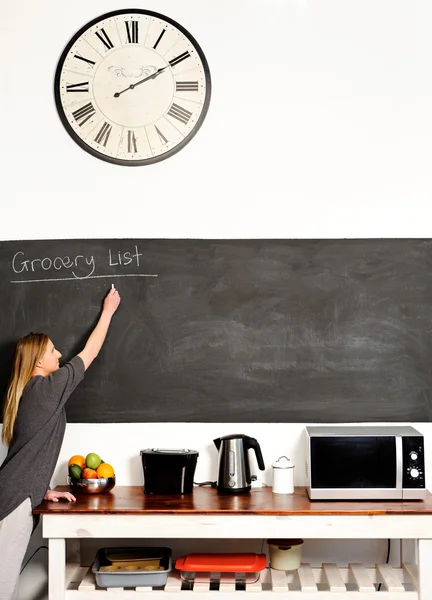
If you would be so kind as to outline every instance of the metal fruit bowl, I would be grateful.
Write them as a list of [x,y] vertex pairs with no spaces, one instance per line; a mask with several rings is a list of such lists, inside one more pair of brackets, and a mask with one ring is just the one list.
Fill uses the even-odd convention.
[[73,492],[79,493],[90,494],[96,494],[108,492],[115,486],[115,476],[107,478],[87,479],[76,479],[69,476],[68,479],[68,483],[71,487]]

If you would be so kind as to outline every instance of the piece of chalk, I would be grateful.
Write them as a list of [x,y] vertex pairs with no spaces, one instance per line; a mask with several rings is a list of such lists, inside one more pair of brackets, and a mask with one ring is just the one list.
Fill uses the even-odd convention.
[[112,290],[114,288],[114,284],[112,284]]

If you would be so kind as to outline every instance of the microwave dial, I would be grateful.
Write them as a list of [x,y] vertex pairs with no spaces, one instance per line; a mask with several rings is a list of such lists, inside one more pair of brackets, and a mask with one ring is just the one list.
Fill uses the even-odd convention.
[[420,478],[421,480],[424,472],[420,469],[415,467],[412,467],[408,469],[408,475],[410,478],[415,480]]
[[414,451],[413,450],[410,454],[410,456],[411,460],[416,461],[418,458],[418,453]]

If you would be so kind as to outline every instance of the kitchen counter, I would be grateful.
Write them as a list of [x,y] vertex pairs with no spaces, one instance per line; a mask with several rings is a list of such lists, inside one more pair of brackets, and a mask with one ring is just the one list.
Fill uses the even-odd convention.
[[[77,503],[61,502],[57,503],[44,501],[33,512],[37,514],[82,514],[93,513],[116,514],[183,514],[198,515],[203,514],[226,515],[232,514],[265,515],[368,515],[394,514],[407,515],[432,514],[432,494],[428,491],[425,501],[349,501],[337,502],[310,501],[304,487],[297,487],[292,495],[273,494],[271,487],[257,488],[247,494],[227,495],[218,494],[216,489],[208,487],[195,487],[192,494],[178,495],[144,495],[142,486],[118,486],[106,494],[94,495],[76,494]],[[70,491],[69,486],[57,486],[55,491]]]
[[[266,569],[258,582],[245,590],[260,592],[260,600],[272,600],[273,592],[289,592],[291,600],[311,598],[320,599],[339,598],[340,591],[345,592],[345,599],[362,600],[377,590],[377,585],[381,582],[380,600],[431,600],[432,592],[432,496],[429,492],[424,501],[352,502],[335,502],[309,501],[305,488],[296,488],[293,495],[274,495],[270,488],[258,488],[245,495],[219,495],[214,488],[195,488],[191,495],[144,495],[142,486],[117,486],[110,493],[98,495],[76,495],[77,503],[43,501],[33,512],[41,515],[43,536],[48,539],[49,555],[49,600],[113,600],[123,595],[131,599],[131,590],[102,590],[97,587],[90,568],[80,564],[79,541],[85,538],[98,538],[103,548],[105,539],[140,540],[142,545],[150,545],[155,540],[185,539],[190,538],[213,539],[255,539],[282,538],[325,539],[402,539],[402,564],[398,567],[383,565],[366,566],[348,562],[348,567],[324,563],[318,568],[303,563],[295,574]],[[173,569],[163,590],[151,590],[152,594],[168,600],[173,593],[175,599],[191,594],[190,600],[201,600],[200,593],[206,593],[205,598],[220,592],[209,587],[209,578],[195,582],[193,590],[184,590],[177,572]],[[220,591],[224,591],[224,600],[233,600],[238,592],[234,581],[226,582],[221,581]],[[59,486],[55,490],[69,490],[68,486]],[[136,588],[136,592],[149,590]]]

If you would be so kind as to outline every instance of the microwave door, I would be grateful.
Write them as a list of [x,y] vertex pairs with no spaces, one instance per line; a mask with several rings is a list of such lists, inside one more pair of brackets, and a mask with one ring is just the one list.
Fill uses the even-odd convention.
[[310,437],[310,458],[311,496],[314,499],[400,499],[402,495],[402,445],[401,438],[397,436],[346,436],[324,436]]

